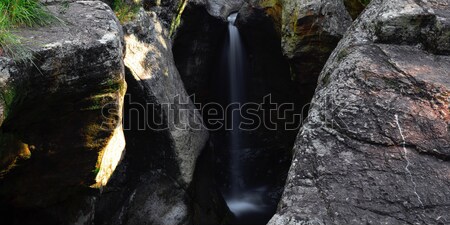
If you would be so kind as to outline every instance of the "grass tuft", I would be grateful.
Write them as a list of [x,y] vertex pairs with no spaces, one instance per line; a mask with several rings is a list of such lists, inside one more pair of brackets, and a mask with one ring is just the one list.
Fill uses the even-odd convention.
[[32,59],[32,51],[28,48],[22,44],[23,39],[18,36],[13,34],[7,30],[4,30],[0,29],[0,56],[7,56],[13,59],[18,60],[27,60]]
[[58,19],[50,13],[38,0],[0,0],[0,56],[7,56],[17,60],[22,60],[27,59],[31,60],[32,54],[31,50],[23,45],[23,39],[12,33],[11,29],[23,26],[28,26],[28,27],[48,25]]

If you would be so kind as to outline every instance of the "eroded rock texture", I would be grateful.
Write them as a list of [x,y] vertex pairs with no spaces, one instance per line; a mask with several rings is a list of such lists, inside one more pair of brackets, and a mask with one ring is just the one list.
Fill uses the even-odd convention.
[[156,13],[151,11],[147,12],[142,10],[135,21],[124,26],[125,33],[126,53],[124,61],[127,69],[127,80],[129,87],[126,104],[125,124],[128,128],[125,132],[127,143],[127,154],[111,184],[107,186],[100,202],[97,208],[96,221],[101,224],[191,224],[194,209],[190,208],[195,200],[191,199],[188,190],[192,182],[197,158],[208,140],[208,131],[203,128],[202,119],[186,92],[173,60],[168,29],[164,27]]
[[344,5],[342,0],[335,1],[283,1],[282,24],[281,32],[282,34],[282,48],[285,56],[289,59],[294,79],[302,89],[308,89],[313,91],[316,85],[317,79],[323,66],[341,38],[351,23],[351,19]]
[[294,148],[295,154],[284,193],[277,213],[268,224],[448,224],[450,205],[450,135],[449,131],[450,59],[449,55],[450,31],[450,1],[373,0],[338,46],[322,72],[307,122],[299,134]]
[[241,8],[241,12],[247,16],[250,12],[254,14],[262,10],[272,21],[273,26],[281,40],[282,53],[287,59],[290,65],[290,77],[291,81],[299,91],[297,92],[297,96],[307,102],[309,102],[317,85],[317,80],[320,73],[328,58],[351,24],[353,19],[349,13],[357,15],[365,8],[358,0],[314,1],[267,0],[251,0]]
[[9,58],[0,57],[0,85],[2,116],[0,135],[1,176],[0,181],[0,212],[2,216],[2,223],[28,224],[33,223],[59,224],[89,221],[93,217],[92,203],[99,191],[90,187],[104,187],[122,156],[125,145],[121,124],[123,99],[126,88],[124,73],[122,43],[122,30],[114,14],[105,3],[94,1],[69,3],[63,7],[55,5],[48,8],[65,23],[57,23],[47,27],[21,28],[15,32],[27,41],[26,45],[34,51],[32,61],[14,62]]

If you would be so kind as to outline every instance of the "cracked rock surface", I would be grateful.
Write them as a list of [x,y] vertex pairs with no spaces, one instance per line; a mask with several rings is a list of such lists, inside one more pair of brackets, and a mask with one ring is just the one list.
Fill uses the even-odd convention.
[[302,224],[450,224],[450,196],[450,114],[449,110],[450,82],[450,1],[400,0],[373,0],[344,37],[322,71],[308,118],[297,138],[294,148],[295,153],[282,199],[275,214],[269,225]]

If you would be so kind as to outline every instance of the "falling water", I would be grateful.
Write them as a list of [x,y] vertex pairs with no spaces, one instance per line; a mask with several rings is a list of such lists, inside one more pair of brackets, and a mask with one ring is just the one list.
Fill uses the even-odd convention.
[[[235,23],[237,16],[237,12],[228,17],[229,40],[228,53],[228,71],[230,92],[230,102],[237,105],[243,101],[243,87],[244,65],[244,53],[242,43],[239,32],[234,23]],[[230,165],[230,181],[231,191],[230,195],[235,196],[239,193],[242,186],[241,182],[242,176],[241,177],[240,154],[241,138],[239,132],[239,125],[241,121],[240,113],[237,111],[233,111],[231,119],[232,119],[232,129],[230,132],[230,148],[231,152]]]
[[[225,195],[225,199],[230,209],[237,218],[237,224],[246,224],[250,221],[254,222],[256,217],[264,217],[260,214],[267,214],[267,206],[261,197],[267,194],[267,187],[253,188],[249,188],[245,186],[244,182],[242,161],[241,157],[243,146],[242,134],[240,132],[239,125],[242,120],[239,111],[233,111],[232,116],[232,128],[230,131],[229,141],[230,145],[230,190]],[[229,87],[229,99],[232,104],[242,104],[244,100],[244,82],[246,74],[246,60],[244,48],[238,29],[235,24],[237,13],[233,13],[228,18],[229,44],[226,51],[227,55],[227,63]]]

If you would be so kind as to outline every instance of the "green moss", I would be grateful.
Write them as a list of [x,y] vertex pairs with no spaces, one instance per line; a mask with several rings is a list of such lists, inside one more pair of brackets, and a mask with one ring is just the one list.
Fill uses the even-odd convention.
[[4,118],[6,118],[7,117],[9,113],[13,103],[16,96],[16,92],[14,88],[2,88],[0,91],[0,96],[5,105],[4,114]]
[[136,4],[129,4],[124,0],[114,0],[113,5],[112,3],[112,8],[120,22],[123,23],[133,20],[136,16],[140,8],[140,6]]
[[331,73],[329,73],[325,74],[322,78],[321,81],[323,85],[323,86],[327,86],[330,82],[330,79]]
[[277,4],[278,4],[278,0],[261,0],[259,3],[260,6],[263,7],[271,7]]
[[102,93],[111,93],[115,92],[120,91],[120,93],[125,93],[126,91],[126,83],[122,80],[109,80],[101,84],[104,88],[102,89]]
[[85,98],[82,102],[81,111],[87,111],[100,110],[108,104],[112,103],[112,99],[116,98],[117,92],[124,96],[126,92],[126,83],[122,80],[115,80],[111,79],[104,82],[99,85],[99,90],[95,92],[95,95]]
[[337,61],[341,61],[342,60],[347,56],[349,55],[349,53],[347,49],[342,49],[338,54],[336,57]]
[[84,111],[100,110],[108,103],[109,103],[106,99],[106,97],[104,96],[96,96],[89,98],[85,101],[87,102],[85,107],[84,107],[79,110]]
[[117,98],[117,93],[119,93],[123,96],[126,92],[126,83],[122,81],[116,81],[110,80],[101,85],[104,87],[96,94],[96,95],[88,97],[83,100],[81,111],[101,110],[104,107],[114,101],[112,100],[116,98]]

